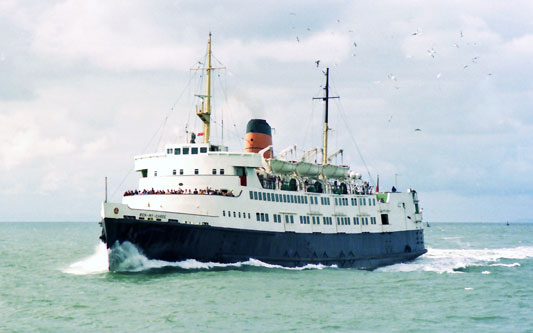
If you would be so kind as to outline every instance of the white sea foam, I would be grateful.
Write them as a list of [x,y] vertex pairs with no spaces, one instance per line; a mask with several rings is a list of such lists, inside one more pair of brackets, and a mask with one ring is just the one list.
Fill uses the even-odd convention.
[[428,252],[424,255],[409,263],[398,264],[381,268],[377,271],[390,272],[431,271],[441,273],[462,273],[458,270],[471,266],[491,266],[514,267],[520,266],[519,263],[508,264],[497,262],[502,259],[522,259],[533,258],[533,247],[529,246],[521,246],[513,248],[485,249],[440,249],[428,248]]
[[268,264],[256,259],[251,259],[243,262],[231,263],[202,262],[192,259],[176,262],[171,262],[159,260],[153,260],[149,259],[142,254],[135,245],[129,242],[125,242],[118,246],[113,247],[109,260],[109,266],[112,271],[125,272],[136,272],[167,267],[171,267],[189,270],[207,270],[211,269],[233,267],[238,268],[246,266],[270,268],[293,270],[303,270],[314,269],[335,268],[338,266],[328,266],[320,264],[310,264],[300,267],[285,267],[277,265]]
[[108,263],[108,254],[106,246],[102,241],[95,248],[95,252],[90,256],[83,259],[72,264],[68,267],[62,270],[65,273],[77,275],[97,274],[107,272],[109,264]]

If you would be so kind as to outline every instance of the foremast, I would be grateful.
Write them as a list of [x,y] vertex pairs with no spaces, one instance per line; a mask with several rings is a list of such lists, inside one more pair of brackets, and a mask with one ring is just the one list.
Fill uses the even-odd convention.
[[211,33],[209,33],[208,43],[207,62],[207,66],[202,69],[206,71],[206,95],[196,95],[203,99],[201,109],[197,111],[197,114],[202,121],[204,125],[203,134],[203,143],[209,143],[210,137],[210,127],[211,105],[211,97],[212,99],[211,90],[211,72],[216,69],[221,69],[219,68],[212,67],[212,61],[211,38]]

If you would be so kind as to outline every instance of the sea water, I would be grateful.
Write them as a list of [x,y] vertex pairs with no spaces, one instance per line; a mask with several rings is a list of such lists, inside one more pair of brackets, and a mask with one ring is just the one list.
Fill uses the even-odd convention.
[[315,265],[292,269],[269,265],[253,259],[236,264],[202,263],[192,260],[173,263],[147,259],[131,244],[126,243],[113,253],[112,260],[118,260],[118,271],[110,273],[106,247],[98,239],[100,229],[97,223],[0,223],[0,332],[21,331],[75,332],[82,331],[231,331],[272,332],[295,331],[367,331],[462,332],[466,331],[515,332],[533,332],[533,224],[513,224],[435,223],[424,231],[428,253],[412,262],[366,271]]

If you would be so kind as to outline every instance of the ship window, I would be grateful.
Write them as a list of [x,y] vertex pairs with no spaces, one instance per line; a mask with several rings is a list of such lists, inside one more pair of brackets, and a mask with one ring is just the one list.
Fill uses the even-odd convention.
[[254,197],[254,200],[258,200],[258,196],[257,195],[258,193],[254,191],[253,193]]
[[260,217],[261,221],[265,221],[265,214],[264,213],[260,213]]
[[176,169],[173,170],[173,175],[176,175]]
[[200,153],[207,153],[207,147],[201,147],[200,149]]
[[274,194],[275,198],[275,202],[279,202],[279,195],[278,194]]
[[250,213],[248,213],[248,219],[252,218],[250,217]]
[[233,217],[236,217],[236,212],[234,211],[233,213]]
[[191,154],[198,154],[198,148],[197,147],[193,147],[192,149],[191,147]]
[[157,176],[157,171],[154,171],[154,177]]
[[182,169],[180,169],[180,175],[183,175],[184,174],[184,170]]
[[253,192],[251,191],[250,190],[249,195],[251,200],[253,200]]
[[260,221],[260,214],[258,213],[256,213],[256,217],[257,221]]
[[187,147],[186,149],[184,146],[183,150],[183,154],[186,155],[190,154],[189,153],[189,148]]
[[241,218],[241,212],[239,212],[238,215],[239,218]]
[[278,215],[274,214],[273,213],[274,223],[277,223],[277,216]]
[[363,205],[363,203],[362,198],[359,198],[359,205]]
[[216,169],[212,169],[212,174],[215,175],[216,175]]
[[267,201],[271,201],[271,197],[270,193],[267,193]]
[[377,205],[376,204],[376,199],[375,198],[371,199],[373,200],[373,206]]
[[199,174],[199,169],[194,169],[194,174],[197,175]]
[[288,224],[289,222],[289,216],[287,215],[285,215],[285,223]]
[[389,223],[388,214],[381,214],[381,220],[383,225],[388,225]]
[[294,224],[294,220],[293,215],[290,215],[290,220],[291,224]]
[[225,216],[225,211],[223,209],[222,214],[223,212],[223,216]]
[[172,149],[171,148],[167,148],[167,154],[171,154],[172,153]]
[[175,148],[174,151],[175,156],[176,155],[180,155],[181,151],[181,148]]
[[219,174],[222,175],[224,175],[224,169],[220,169],[220,170]]
[[269,222],[269,215],[267,212],[265,215],[265,221],[268,222]]

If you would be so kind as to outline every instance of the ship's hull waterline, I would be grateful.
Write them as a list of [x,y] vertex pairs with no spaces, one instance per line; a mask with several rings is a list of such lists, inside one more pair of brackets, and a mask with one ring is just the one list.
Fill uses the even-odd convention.
[[172,262],[193,259],[203,262],[233,263],[246,261],[253,258],[266,263],[290,267],[295,267],[313,264],[334,265],[345,268],[374,269],[378,267],[412,260],[425,253],[422,229],[379,233],[348,233],[344,234],[306,233],[259,231],[216,227],[205,225],[195,225],[170,222],[141,221],[133,219],[105,218],[103,222],[103,237],[109,249],[124,242],[132,242],[147,258]]

